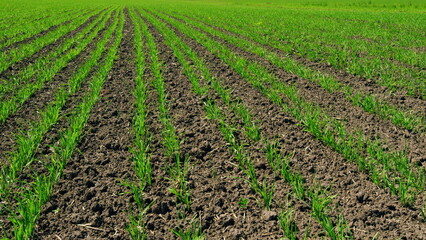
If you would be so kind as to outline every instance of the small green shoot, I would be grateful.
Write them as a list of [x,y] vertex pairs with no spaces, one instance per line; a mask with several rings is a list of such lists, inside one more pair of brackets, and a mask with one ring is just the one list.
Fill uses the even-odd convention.
[[248,205],[249,201],[249,199],[245,198],[240,198],[239,202],[238,203],[238,204],[241,208],[246,209]]

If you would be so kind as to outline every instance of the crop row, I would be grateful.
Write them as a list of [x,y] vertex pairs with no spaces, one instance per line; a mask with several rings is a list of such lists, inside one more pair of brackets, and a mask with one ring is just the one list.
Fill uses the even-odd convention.
[[[182,204],[178,218],[185,218],[191,207],[191,193],[186,179],[189,169],[189,157],[184,155],[180,151],[180,141],[177,135],[170,116],[168,102],[166,99],[167,94],[165,88],[162,72],[163,65],[159,59],[159,53],[153,37],[149,32],[147,26],[140,16],[132,9],[130,15],[136,28],[135,33],[135,39],[142,39],[141,35],[143,35],[149,50],[149,66],[151,70],[153,79],[152,84],[156,91],[157,95],[159,118],[162,125],[161,135],[167,158],[165,165],[167,175],[166,179],[170,180],[170,186],[167,190],[175,195],[178,204]],[[147,112],[145,103],[147,96],[147,88],[146,83],[147,79],[142,79],[145,67],[145,62],[142,51],[141,42],[135,42],[137,54],[137,65],[138,69],[136,92],[138,115],[135,119],[136,141],[137,150],[135,153],[135,169],[141,181],[138,190],[134,185],[132,188],[133,192],[141,194],[147,184],[150,184],[150,164],[147,155],[147,151],[150,135],[145,124],[145,119]],[[135,239],[144,239],[146,236],[143,226],[143,216],[141,215],[132,219],[128,229],[131,236]],[[201,229],[194,225],[189,230],[178,228],[172,230],[175,235],[182,237],[188,234],[194,237],[202,237]],[[136,200],[140,209],[140,213],[143,214],[147,206],[140,197],[135,196],[138,200]]]
[[[34,153],[40,144],[45,133],[58,121],[60,112],[66,103],[67,99],[78,90],[80,86],[92,67],[96,64],[104,49],[104,46],[113,32],[112,27],[106,34],[103,40],[99,43],[97,48],[92,53],[88,61],[69,79],[68,86],[59,89],[54,100],[46,106],[45,110],[40,113],[41,117],[39,121],[32,124],[29,132],[17,136],[17,147],[16,151],[10,153],[10,157],[7,165],[2,168],[2,173],[0,192],[0,196],[5,196],[9,193],[8,188],[9,184],[13,183],[19,175],[23,168],[30,165],[34,160]],[[107,18],[105,18],[103,24],[99,25],[97,29],[93,32],[92,36],[88,36],[78,53],[88,44],[105,25]]]
[[147,103],[147,84],[144,78],[146,63],[143,51],[143,39],[141,31],[141,26],[134,13],[134,11],[130,11],[129,15],[134,25],[134,43],[136,54],[135,64],[136,70],[136,74],[135,81],[136,85],[134,94],[136,97],[136,111],[134,119],[135,147],[133,155],[134,167],[135,172],[138,178],[138,182],[129,184],[133,194],[138,209],[134,211],[138,213],[130,216],[130,222],[128,225],[127,229],[132,239],[146,239],[145,220],[145,212],[150,203],[146,203],[143,196],[145,188],[151,185],[152,181],[152,168],[149,153],[148,154],[151,139],[146,120],[148,114]]

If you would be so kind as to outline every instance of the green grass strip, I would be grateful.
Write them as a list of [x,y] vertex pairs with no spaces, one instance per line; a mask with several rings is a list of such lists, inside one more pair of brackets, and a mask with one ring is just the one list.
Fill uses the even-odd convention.
[[[373,79],[376,83],[387,87],[392,91],[405,88],[410,96],[426,98],[426,82],[424,81],[425,73],[418,70],[424,67],[424,63],[425,55],[410,51],[403,53],[399,51],[405,48],[394,49],[395,38],[391,36],[391,44],[383,44],[376,45],[367,41],[360,41],[353,39],[353,34],[357,35],[357,31],[353,32],[357,26],[353,25],[342,31],[334,31],[329,29],[337,29],[340,27],[331,25],[329,22],[317,23],[306,19],[303,14],[292,11],[296,16],[290,19],[285,19],[286,26],[281,28],[277,31],[277,25],[284,26],[279,23],[262,27],[254,26],[250,24],[242,25],[237,22],[241,22],[241,16],[235,14],[233,18],[215,18],[214,22],[231,31],[241,34],[248,38],[266,45],[280,49],[289,54],[296,54],[308,58],[313,61],[319,61],[326,62],[349,73],[363,76],[367,79]],[[405,39],[403,46],[411,45],[412,41],[419,45],[419,40],[410,36],[411,39]],[[388,31],[380,30],[376,33],[380,39],[383,35],[395,36]],[[290,22],[307,25],[302,29],[297,29]],[[343,37],[341,33],[346,32],[350,28],[349,36]],[[378,28],[367,30],[370,34]],[[391,31],[400,33],[401,30],[392,29]],[[416,67],[407,66],[407,63],[416,65]],[[236,23],[240,27],[236,27],[231,25]],[[401,33],[402,40],[406,35]],[[346,21],[338,21],[339,25]],[[361,32],[367,29],[361,28]],[[323,31],[318,31],[319,27]],[[400,60],[395,62],[395,58]],[[253,26],[248,29],[247,26]],[[392,27],[396,26],[392,23]]]
[[[46,11],[38,12],[30,11],[26,13],[19,13],[19,18],[15,13],[14,16],[10,16],[8,20],[4,20],[0,22],[0,42],[4,42],[8,41],[8,39],[16,37],[16,35],[23,35],[30,34],[34,32],[39,28],[43,28],[43,26],[59,24],[63,23],[73,17],[93,11],[93,9],[66,9],[46,9]],[[48,30],[45,26],[43,30]],[[30,36],[26,35],[24,39]],[[57,18],[54,20],[51,18]]]
[[142,36],[140,23],[138,21],[134,9],[130,9],[129,14],[134,27],[134,34],[133,38],[136,55],[135,65],[136,69],[136,76],[135,80],[136,84],[136,88],[134,94],[136,98],[136,110],[134,120],[135,144],[135,148],[133,151],[134,170],[138,178],[138,183],[132,183],[128,184],[133,194],[138,210],[129,216],[130,221],[126,228],[132,239],[137,240],[147,239],[146,227],[145,226],[146,221],[145,216],[146,212],[150,205],[146,203],[143,197],[143,193],[146,187],[152,184],[152,170],[149,152],[149,146],[151,142],[151,138],[146,121],[146,118],[149,112],[147,102],[148,95],[147,84],[144,79],[144,75],[146,67],[145,59],[143,49],[144,40]]
[[[14,227],[14,235],[15,239],[30,239],[36,222],[40,214],[42,205],[47,202],[52,193],[54,184],[57,183],[61,176],[67,161],[72,155],[82,133],[85,124],[89,118],[91,110],[100,97],[100,92],[107,77],[112,67],[116,57],[117,51],[122,39],[122,35],[124,24],[124,16],[121,8],[120,13],[118,27],[116,33],[116,37],[112,45],[108,50],[105,60],[101,65],[97,73],[93,78],[91,86],[91,90],[84,98],[81,104],[77,107],[78,111],[70,119],[70,126],[65,131],[59,141],[59,145],[56,149],[54,156],[52,156],[52,163],[46,166],[50,174],[46,175],[35,175],[30,189],[27,189],[20,199],[16,209],[16,214],[10,217]],[[117,26],[116,22],[113,27],[114,28]]]

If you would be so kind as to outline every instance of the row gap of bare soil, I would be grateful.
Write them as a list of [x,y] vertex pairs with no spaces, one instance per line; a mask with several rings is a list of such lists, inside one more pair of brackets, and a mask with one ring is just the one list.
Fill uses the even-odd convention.
[[327,112],[330,117],[343,121],[349,131],[355,132],[361,130],[369,139],[374,140],[377,138],[382,139],[386,148],[392,151],[407,151],[412,163],[426,169],[426,138],[424,133],[416,133],[396,126],[389,120],[384,120],[376,115],[365,112],[362,108],[353,106],[347,99],[343,92],[331,93],[322,88],[318,84],[289,73],[277,67],[266,60],[254,54],[247,52],[223,39],[214,36],[198,28],[194,27],[194,29],[202,32],[212,39],[228,47],[234,52],[248,60],[256,62],[265,67],[279,79],[288,84],[293,84],[297,87],[299,96],[310,101],[315,103]]
[[[73,115],[78,105],[90,90],[90,82],[100,66],[95,66],[90,71],[87,78],[81,83],[81,89],[69,97],[65,105],[61,110],[60,117],[57,123],[51,127],[43,137],[39,147],[36,151],[34,157],[36,161],[22,171],[18,180],[11,187],[13,190],[14,195],[7,199],[3,202],[9,209],[14,210],[17,202],[17,197],[22,189],[28,188],[33,179],[34,173],[39,174],[49,174],[46,168],[54,151],[53,147],[57,145],[62,133],[69,127],[69,117]],[[97,44],[102,37],[106,27],[100,31],[98,36],[91,42],[81,54],[59,73],[58,73],[50,84],[58,85],[56,84],[64,85],[75,70],[86,61],[91,52],[94,50]],[[46,97],[41,100],[36,97],[32,97],[30,101],[25,104],[29,109],[19,114],[19,120],[17,115],[12,118],[20,122],[16,125],[11,124],[10,129],[19,129],[12,133],[9,129],[9,140],[14,141],[14,136],[21,131],[25,131],[25,127],[29,124],[24,124],[26,120],[30,119],[34,121],[40,120],[31,115],[26,112],[38,113],[39,107],[31,108],[34,104],[41,108],[47,101],[52,100]],[[12,229],[11,223],[8,219],[8,212],[1,212],[6,215],[0,216],[0,220],[3,224],[0,229],[0,232],[5,232],[10,236]],[[111,38],[106,45],[106,50],[112,45],[114,38]],[[13,149],[13,141],[9,145],[2,144],[2,147],[6,146]],[[107,27],[111,24],[113,20],[111,17],[107,22]],[[104,58],[106,52],[103,52],[100,63]]]
[[[216,77],[225,79],[224,83],[226,87],[233,89],[232,93],[235,98],[240,98],[245,105],[249,107],[254,115],[254,121],[258,121],[263,135],[268,139],[277,138],[286,154],[295,153],[292,162],[294,169],[300,171],[306,180],[307,186],[319,183],[324,186],[332,186],[330,194],[334,196],[334,208],[332,215],[337,216],[340,212],[344,215],[356,239],[369,239],[376,235],[388,239],[400,238],[411,239],[426,239],[424,232],[426,225],[422,220],[419,211],[404,207],[399,203],[397,198],[387,190],[379,188],[369,180],[367,175],[359,171],[356,165],[347,161],[337,153],[314,138],[301,127],[294,118],[283,112],[281,108],[276,105],[255,89],[230,67],[199,44],[169,25],[185,42],[205,58],[206,63]],[[240,49],[232,48],[235,52],[247,56]],[[296,76],[287,74],[283,79],[292,79]]]
[[373,79],[368,79],[364,77],[348,73],[348,72],[336,68],[322,61],[313,61],[293,53],[287,53],[275,47],[257,42],[252,39],[245,36],[225,29],[208,23],[199,19],[186,15],[182,15],[200,23],[201,23],[214,29],[225,33],[245,40],[262,47],[284,58],[289,57],[298,63],[310,68],[332,76],[341,83],[349,86],[354,89],[366,94],[372,94],[382,101],[393,105],[401,109],[404,109],[412,112],[418,116],[426,117],[426,101],[416,97],[409,96],[406,90],[402,89],[396,91],[392,91],[387,87],[376,84]]
[[[195,216],[197,221],[201,221],[202,227],[207,239],[274,239],[282,234],[277,221],[277,213],[270,211],[262,211],[260,197],[250,189],[249,184],[243,180],[245,176],[238,167],[219,130],[218,125],[207,120],[203,106],[203,99],[191,91],[192,86],[187,77],[183,75],[180,64],[174,56],[170,47],[164,44],[164,39],[155,27],[145,20],[154,36],[160,50],[160,57],[165,63],[164,77],[170,104],[170,111],[177,134],[183,137],[183,141],[181,145],[181,154],[190,156],[191,169],[188,175],[192,199],[190,216]],[[185,228],[189,226],[188,217],[184,220],[176,220],[178,214],[174,196],[166,190],[169,186],[160,178],[147,193],[149,197],[154,190],[155,195],[149,198],[155,201],[147,216],[148,221],[147,226],[153,239],[174,239],[170,229],[181,227]],[[156,152],[152,159],[153,166],[165,164],[156,162],[162,158]],[[249,203],[245,209],[237,203],[242,199],[248,199]],[[306,221],[310,217],[305,215],[297,218],[307,226],[311,224]],[[289,189],[288,185],[279,191],[285,192],[280,196],[285,196]],[[164,176],[164,170],[159,170],[159,174],[153,176]],[[159,133],[154,139],[162,138]],[[217,93],[210,93],[217,98]],[[161,144],[158,139],[154,144]],[[155,121],[150,124],[155,127]]]
[[132,42],[133,28],[126,13],[126,21],[123,32],[123,38],[118,50],[118,57],[103,87],[99,101],[95,104],[88,121],[83,131],[83,136],[78,145],[74,155],[65,168],[63,178],[55,188],[50,201],[46,204],[37,224],[34,239],[53,239],[59,237],[63,239],[129,239],[125,228],[129,215],[128,211],[136,207],[131,203],[129,189],[124,185],[124,181],[131,181],[135,179],[132,163],[130,149],[133,145],[133,133],[132,126],[134,98],[132,94],[134,87],[134,54]]
[[[85,22],[79,26],[75,29],[65,34],[55,41],[54,42],[43,47],[38,51],[32,55],[12,64],[9,68],[4,71],[0,73],[0,79],[8,79],[5,81],[11,81],[14,76],[18,75],[20,71],[24,69],[28,66],[35,63],[36,60],[42,58],[46,56],[51,52],[58,47],[68,39],[72,38],[80,32],[87,26],[102,14],[107,9],[103,9],[103,10],[96,14],[92,16]],[[49,33],[51,31],[47,31],[40,35],[36,38],[39,38]],[[72,19],[58,26],[65,25],[69,23],[75,19]],[[21,44],[29,42],[36,39],[35,38],[22,43]],[[36,78],[33,78],[29,81],[34,81]],[[95,11],[91,11],[88,15],[93,13]],[[9,95],[13,94],[13,90]]]
[[32,123],[40,121],[40,113],[49,103],[55,99],[55,95],[60,88],[66,86],[69,79],[78,68],[82,66],[95,48],[98,42],[107,28],[113,20],[112,18],[107,20],[106,27],[100,30],[97,37],[94,38],[76,58],[71,61],[61,70],[55,75],[51,81],[47,81],[41,89],[37,91],[12,115],[8,118],[4,124],[0,125],[0,132],[3,132],[0,136],[0,142],[2,142],[0,149],[3,154],[0,155],[0,163],[5,164],[9,152],[13,151],[16,147],[15,143],[16,136],[28,130]]
[[[80,14],[73,16],[71,16],[69,20],[63,22],[56,25],[52,26],[47,29],[42,30],[42,31],[31,36],[25,39],[15,42],[8,46],[1,49],[0,50],[1,51],[6,52],[14,48],[19,47],[19,45],[25,44],[35,40],[49,33],[54,31],[60,27],[66,25],[70,23],[74,20],[87,14],[90,14],[94,12],[95,10],[82,14]],[[36,21],[35,19],[34,23]]]

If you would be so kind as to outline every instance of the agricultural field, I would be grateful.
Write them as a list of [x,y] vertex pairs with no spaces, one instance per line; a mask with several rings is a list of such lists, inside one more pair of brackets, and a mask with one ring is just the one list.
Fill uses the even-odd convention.
[[385,0],[263,1],[259,0],[177,1],[128,0],[116,1],[3,0],[0,6],[0,239],[227,239],[426,239],[426,3],[422,1]]

